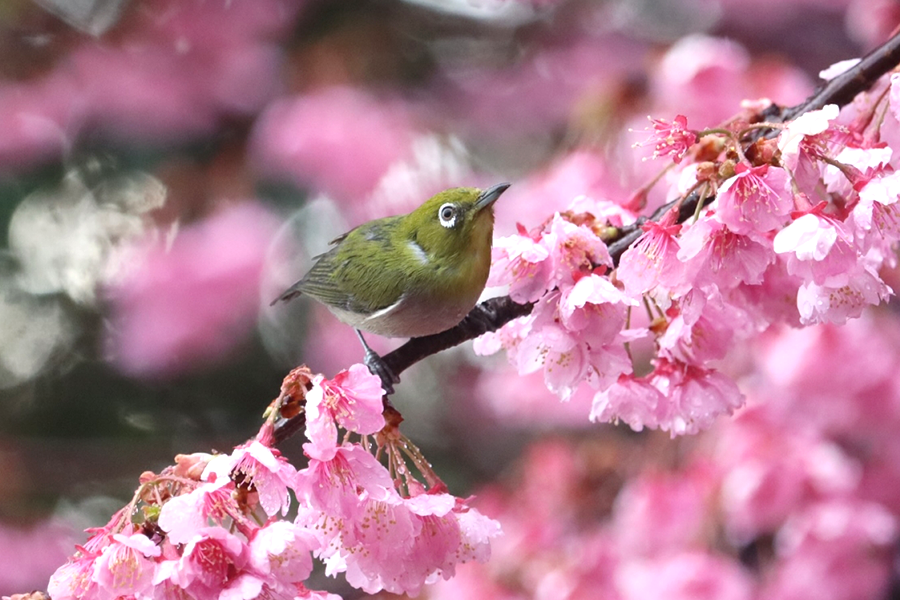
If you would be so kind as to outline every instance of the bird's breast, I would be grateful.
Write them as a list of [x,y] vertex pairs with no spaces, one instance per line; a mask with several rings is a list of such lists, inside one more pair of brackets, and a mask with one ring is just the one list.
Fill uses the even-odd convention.
[[457,325],[475,305],[484,287],[489,267],[489,259],[482,265],[468,263],[451,265],[444,265],[426,256],[421,262],[421,268],[405,282],[405,290],[397,302],[357,321],[354,326],[360,329],[388,337],[420,337],[442,332]]

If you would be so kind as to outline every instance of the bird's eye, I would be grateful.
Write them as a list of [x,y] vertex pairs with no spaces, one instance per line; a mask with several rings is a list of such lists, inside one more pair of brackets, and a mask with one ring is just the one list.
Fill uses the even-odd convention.
[[457,207],[451,203],[446,203],[441,206],[439,210],[439,217],[441,225],[447,228],[451,228],[455,226],[457,215]]

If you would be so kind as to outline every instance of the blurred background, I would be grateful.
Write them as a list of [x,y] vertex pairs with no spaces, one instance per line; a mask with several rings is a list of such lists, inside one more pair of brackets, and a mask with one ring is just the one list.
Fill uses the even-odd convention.
[[[352,330],[305,301],[269,308],[334,236],[368,219],[408,211],[440,188],[512,182],[497,208],[497,236],[536,225],[580,196],[622,204],[660,168],[631,145],[645,138],[646,117],[686,115],[692,128],[712,126],[737,112],[743,98],[796,104],[814,89],[819,71],[842,59],[857,57],[886,39],[900,19],[900,1],[873,0],[2,0],[0,15],[0,594],[41,589],[90,526],[101,525],[130,498],[141,472],[171,465],[175,453],[229,449],[253,434],[286,372],[301,362],[329,376],[363,358]],[[428,592],[436,597],[591,598],[610,580],[620,596],[660,597],[638,583],[690,572],[724,574],[683,597],[807,597],[882,597],[889,594],[899,476],[868,495],[837,486],[835,494],[875,502],[869,538],[860,533],[857,580],[808,596],[800,575],[767,574],[790,538],[802,548],[802,534],[779,534],[805,502],[810,468],[833,484],[854,464],[862,481],[870,463],[848,449],[881,447],[859,430],[793,428],[767,413],[744,418],[726,431],[682,440],[589,423],[590,391],[563,405],[536,379],[515,377],[502,356],[477,359],[468,345],[429,359],[406,373],[394,401],[406,419],[404,426],[457,496],[476,492],[508,532],[495,563]],[[886,315],[846,333],[828,333],[831,349],[874,336],[885,337],[880,394],[856,387],[833,401],[847,428],[859,426],[860,403],[876,397],[895,425],[896,328]],[[609,572],[621,556],[658,557],[640,546],[639,532],[660,530],[666,510],[693,518],[658,547],[692,549],[668,570],[639,560]],[[713,460],[729,435],[768,443],[767,455]],[[805,398],[806,378],[786,376],[763,386],[767,398]],[[742,350],[734,368],[762,375],[763,353],[783,342],[774,334],[761,348]],[[812,582],[846,557],[828,555],[797,567]],[[722,511],[722,489],[762,511]],[[282,450],[302,467],[301,439],[293,439]],[[656,187],[649,202],[667,200],[666,186]],[[320,585],[353,596],[339,581]],[[397,341],[370,339],[380,351]],[[849,515],[869,514],[852,504]]]

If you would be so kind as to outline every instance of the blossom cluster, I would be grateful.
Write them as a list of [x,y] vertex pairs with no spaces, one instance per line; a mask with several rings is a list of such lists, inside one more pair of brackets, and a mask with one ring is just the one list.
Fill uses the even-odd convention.
[[[272,444],[276,409],[256,438],[235,448],[230,454],[178,456],[176,465],[158,474],[146,473],[132,502],[117,513],[105,527],[90,530],[91,536],[72,558],[53,574],[47,591],[56,600],[104,600],[118,597],[247,600],[258,597],[336,600],[338,595],[308,589],[305,584],[313,569],[313,558],[323,561],[327,575],[344,574],[349,585],[373,594],[381,590],[417,595],[425,584],[454,575],[458,563],[489,558],[491,539],[500,533],[499,525],[451,494],[429,469],[424,473],[428,486],[411,476],[405,455],[417,466],[428,465],[414,447],[383,417],[381,382],[362,365],[355,365],[330,380],[300,367],[286,379],[281,399],[305,406],[308,466],[298,471]],[[292,494],[296,501],[296,517],[287,520]]]
[[747,367],[756,375],[745,385],[749,406],[733,419],[720,419],[697,439],[664,440],[661,433],[597,436],[597,432],[546,438],[531,445],[522,457],[514,479],[478,491],[478,505],[501,519],[505,535],[495,543],[490,564],[467,567],[455,578],[434,588],[434,599],[531,598],[643,600],[662,597],[672,600],[795,600],[806,598],[845,600],[889,597],[896,584],[896,550],[900,535],[900,472],[895,431],[900,424],[900,388],[895,384],[900,361],[900,330],[890,316],[868,314],[846,325],[824,324],[801,329],[778,327],[747,345]]
[[[603,238],[639,218],[631,204],[577,200],[578,209],[558,213],[530,232],[525,229],[495,242],[490,285],[506,286],[513,301],[535,304],[532,313],[477,341],[476,352],[489,354],[503,347],[521,375],[542,370],[547,387],[566,401],[583,383],[596,389],[590,417],[596,421],[624,421],[634,429],[659,428],[676,435],[695,433],[708,427],[717,415],[729,414],[745,402],[734,381],[713,366],[737,344],[775,324],[845,323],[893,293],[878,271],[895,263],[892,249],[900,237],[900,175],[894,171],[896,159],[885,142],[898,134],[900,107],[900,80],[895,74],[887,91],[876,86],[870,102],[860,101],[841,112],[832,104],[780,125],[777,138],[763,138],[745,150],[742,139],[751,131],[749,115],[733,120],[729,128],[695,134],[680,115],[673,123],[653,120],[655,155],[669,155],[682,171],[674,177],[684,202],[691,191],[698,200],[696,213],[684,223],[678,217],[681,201],[674,203],[658,221],[643,221],[641,236],[614,261]],[[878,127],[871,126],[873,115],[888,112]],[[645,367],[638,354],[652,354]]]

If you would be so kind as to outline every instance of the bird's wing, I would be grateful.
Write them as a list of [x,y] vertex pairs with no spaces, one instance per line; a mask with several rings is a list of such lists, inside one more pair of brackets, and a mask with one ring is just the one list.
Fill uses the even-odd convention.
[[401,263],[390,245],[390,233],[396,219],[383,219],[378,221],[362,225],[337,239],[334,247],[319,257],[313,267],[293,288],[330,306],[365,315],[387,308],[399,300],[404,288],[403,272],[400,268]]
[[[293,284],[280,295],[271,302],[269,306],[273,306],[281,301],[286,302],[307,292],[305,288],[306,280],[309,276],[308,273],[303,279],[299,280]],[[330,241],[329,244],[333,250],[335,246],[342,242],[353,230],[351,230]],[[316,261],[313,268],[330,252],[326,252],[313,256],[311,260]]]

